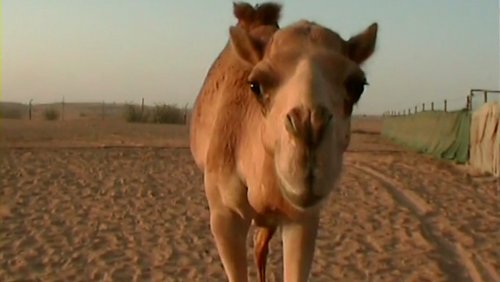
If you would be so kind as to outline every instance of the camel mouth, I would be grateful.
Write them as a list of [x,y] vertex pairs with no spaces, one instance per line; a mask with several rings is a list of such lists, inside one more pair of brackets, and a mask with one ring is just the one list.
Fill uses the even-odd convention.
[[283,176],[280,172],[277,166],[275,164],[275,170],[278,177],[279,187],[284,199],[297,209],[305,209],[312,208],[318,205],[325,197],[325,195],[319,195],[314,192],[314,188],[318,183],[318,182],[311,170],[301,181],[292,181],[295,183],[292,183]]
[[308,187],[307,188],[308,192],[303,193],[299,195],[299,194],[294,193],[281,185],[281,191],[285,199],[289,202],[294,206],[301,209],[306,209],[311,208],[319,204],[325,197],[322,195],[316,195],[312,192],[312,188]]

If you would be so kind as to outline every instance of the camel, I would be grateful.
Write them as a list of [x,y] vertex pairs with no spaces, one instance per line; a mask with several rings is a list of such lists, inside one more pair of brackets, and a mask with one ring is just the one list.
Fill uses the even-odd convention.
[[260,281],[265,281],[268,244],[276,230],[280,228],[283,247],[283,277],[285,281],[307,281],[310,275],[321,211],[335,189],[342,173],[343,155],[349,145],[352,109],[359,101],[367,83],[366,74],[360,67],[374,53],[379,25],[374,22],[361,32],[345,40],[335,32],[315,22],[300,20],[285,27],[279,27],[282,5],[270,2],[254,6],[244,2],[233,3],[233,13],[238,23],[229,28],[229,40],[208,71],[195,103],[190,124],[190,149],[196,165],[203,172],[205,193],[210,213],[210,229],[228,281],[248,281],[246,241],[251,225],[255,225],[254,252]]

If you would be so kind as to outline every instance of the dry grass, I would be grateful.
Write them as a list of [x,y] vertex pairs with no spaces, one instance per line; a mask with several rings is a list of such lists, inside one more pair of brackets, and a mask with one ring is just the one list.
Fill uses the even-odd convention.
[[86,119],[80,120],[58,121],[54,122],[35,120],[37,121],[21,120],[1,120],[2,132],[0,139],[0,143],[2,147],[91,147],[114,146],[143,146],[164,147],[168,146],[181,147],[188,147],[187,135],[188,131],[187,126],[181,125],[157,124],[148,124],[128,123],[122,120],[99,120]]
[[[129,122],[148,123],[177,124],[185,124],[189,109],[163,103],[158,103],[153,106],[145,105],[142,110],[140,104],[127,103],[123,104],[111,103],[63,103],[51,103],[49,104],[38,104],[32,105],[32,120],[49,120],[51,121],[61,119],[66,121],[83,120],[124,120]],[[0,102],[0,119],[29,119],[29,107],[27,104],[4,102]]]

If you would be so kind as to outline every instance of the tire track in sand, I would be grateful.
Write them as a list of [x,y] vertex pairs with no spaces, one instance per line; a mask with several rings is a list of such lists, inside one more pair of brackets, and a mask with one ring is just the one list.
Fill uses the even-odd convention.
[[452,227],[448,220],[444,217],[440,215],[428,204],[414,192],[406,189],[400,189],[403,185],[387,176],[383,173],[359,163],[352,163],[353,167],[369,175],[383,184],[383,186],[392,196],[396,201],[407,208],[418,218],[421,223],[422,233],[430,243],[434,245],[440,254],[437,258],[439,264],[442,269],[448,276],[451,281],[470,281],[474,282],[491,281],[500,281],[497,273],[489,267],[480,262],[483,260],[467,250],[458,242],[451,242],[446,240],[446,236],[441,230],[452,230],[455,232],[460,232]]

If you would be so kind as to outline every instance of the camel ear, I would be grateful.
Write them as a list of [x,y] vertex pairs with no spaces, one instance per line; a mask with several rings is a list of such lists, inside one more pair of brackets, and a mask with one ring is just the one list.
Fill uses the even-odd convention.
[[250,22],[254,21],[254,20],[256,12],[255,8],[250,5],[249,3],[243,2],[233,2],[233,14],[238,20],[238,22],[252,23]]
[[251,37],[249,33],[242,28],[236,26],[232,26],[229,31],[230,35],[230,42],[234,50],[240,59],[252,65],[254,65],[261,60],[263,48],[259,42]]
[[263,25],[267,25],[278,26],[282,5],[278,3],[268,2],[263,3],[252,6],[248,3],[244,2],[233,2],[233,14],[238,20],[239,25],[248,27],[254,24]]
[[376,41],[377,40],[378,24],[377,23],[373,23],[366,29],[362,32],[352,37],[347,41],[348,49],[348,54],[350,58],[355,62],[359,64],[363,63],[366,60],[372,55],[375,49]]

